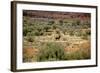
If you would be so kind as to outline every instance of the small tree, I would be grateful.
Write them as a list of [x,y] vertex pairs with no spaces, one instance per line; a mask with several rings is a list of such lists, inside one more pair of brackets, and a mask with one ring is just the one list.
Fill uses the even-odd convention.
[[23,29],[23,35],[26,36],[28,32],[28,30],[25,26]]
[[80,20],[77,20],[76,23],[78,25],[82,24],[81,23]]
[[63,20],[59,20],[59,24],[62,25],[63,24]]
[[48,25],[51,25],[55,23],[53,20],[51,21],[50,22],[49,20]]

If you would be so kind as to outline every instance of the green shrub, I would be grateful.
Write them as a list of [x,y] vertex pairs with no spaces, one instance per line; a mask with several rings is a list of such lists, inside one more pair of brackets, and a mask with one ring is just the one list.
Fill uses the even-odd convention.
[[53,25],[55,22],[52,20],[48,22],[48,25]]
[[63,20],[59,20],[59,24],[62,25],[63,25]]
[[77,25],[80,25],[81,23],[80,19],[79,21],[78,19],[76,22]]
[[34,40],[34,36],[28,36],[27,38],[28,42],[34,42],[35,38]]
[[28,32],[28,30],[25,26],[23,29],[23,35],[26,36]]
[[74,31],[70,31],[69,34],[70,36],[74,36]]
[[40,51],[38,55],[38,61],[50,61],[61,60],[65,60],[65,55],[64,48],[61,44],[55,43],[47,43],[44,47],[40,49]]

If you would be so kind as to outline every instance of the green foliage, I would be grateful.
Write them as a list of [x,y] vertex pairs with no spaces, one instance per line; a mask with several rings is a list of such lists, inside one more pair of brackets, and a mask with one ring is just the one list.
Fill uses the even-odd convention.
[[65,60],[65,55],[64,48],[61,44],[55,43],[47,43],[42,49],[41,47],[38,57],[38,61],[50,61],[61,60]]
[[86,33],[87,35],[91,35],[91,31],[87,31]]
[[45,31],[48,32],[48,30],[52,27],[49,25],[45,25],[44,28]]
[[91,35],[91,31],[86,31],[84,34],[83,32],[81,38],[87,40],[90,35]]
[[[49,29],[51,34],[53,31],[54,30],[59,29],[58,33],[60,31],[64,32],[62,33],[66,35],[65,33],[67,33],[71,35],[71,36],[75,35],[78,36],[82,36],[83,32],[79,30],[81,29],[85,28],[84,29],[90,28],[90,24],[89,21],[83,23],[78,19],[73,19],[75,20],[71,19],[73,20],[69,19],[65,19],[61,20],[63,19],[57,20],[52,20],[52,19],[45,21],[38,21],[38,18],[37,20],[33,20],[33,22],[29,20],[29,18],[24,16],[24,22],[23,35],[26,36],[30,34],[34,36],[41,36],[48,32],[49,32]],[[89,31],[85,34],[88,35],[92,34],[91,33],[91,31]],[[76,31],[77,29],[77,33],[73,33]]]
[[69,35],[72,36],[74,35],[74,31],[70,31]]
[[33,34],[35,35],[33,36],[42,36],[43,35],[43,31],[41,30],[42,31],[35,30]]
[[29,36],[27,39],[28,42],[34,42],[34,37],[33,36]]
[[55,22],[52,20],[48,22],[48,25],[53,25]]
[[28,32],[29,32],[27,28],[24,27],[23,30],[23,35],[26,36]]
[[63,25],[63,20],[59,20],[59,24],[62,25]]
[[77,20],[76,23],[78,25],[82,24],[81,23],[80,20]]

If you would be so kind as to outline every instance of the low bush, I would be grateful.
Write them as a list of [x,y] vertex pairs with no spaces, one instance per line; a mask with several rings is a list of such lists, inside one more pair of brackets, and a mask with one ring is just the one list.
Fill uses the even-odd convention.
[[28,36],[27,41],[30,42],[34,42],[35,41],[34,36]]
[[64,48],[61,44],[55,43],[47,43],[44,47],[40,49],[40,51],[38,55],[38,61],[50,61],[61,60],[65,60],[65,55]]

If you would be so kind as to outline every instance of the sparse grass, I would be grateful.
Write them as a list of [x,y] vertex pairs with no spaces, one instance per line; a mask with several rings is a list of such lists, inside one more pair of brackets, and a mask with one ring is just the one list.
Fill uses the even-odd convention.
[[68,53],[66,53],[66,58],[64,59],[69,60],[77,60],[90,59],[91,57],[90,50],[89,49],[87,50],[81,49],[79,50],[74,52]]
[[23,62],[30,62],[37,61],[37,55],[38,49],[32,48],[33,47],[29,48],[24,48],[23,55]]

